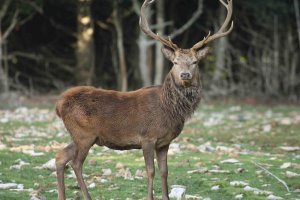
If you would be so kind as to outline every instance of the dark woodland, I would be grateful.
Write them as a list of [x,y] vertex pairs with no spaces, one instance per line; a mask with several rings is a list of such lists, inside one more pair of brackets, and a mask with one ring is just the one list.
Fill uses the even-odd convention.
[[[126,91],[137,89],[144,86],[161,84],[172,64],[164,58],[161,52],[161,44],[150,39],[140,30],[138,23],[141,0],[0,0],[0,94],[15,92],[27,95],[56,94],[72,86],[81,85],[91,85],[102,88]],[[206,97],[213,98],[242,98],[251,97],[259,99],[274,99],[290,101],[297,101],[300,97],[300,59],[299,55],[300,39],[300,23],[299,4],[298,0],[253,0],[249,1],[241,0],[235,0],[233,13],[234,29],[230,35],[212,43],[210,55],[200,64],[201,76]],[[189,48],[209,33],[219,29],[227,12],[218,0],[157,0],[151,7],[147,14],[153,31],[164,36],[170,36],[174,42],[183,48]]]

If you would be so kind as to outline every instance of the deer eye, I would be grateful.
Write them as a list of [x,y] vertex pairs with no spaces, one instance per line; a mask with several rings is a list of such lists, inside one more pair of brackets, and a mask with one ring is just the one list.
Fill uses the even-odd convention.
[[196,65],[197,63],[197,61],[195,61],[191,63],[193,64],[191,65]]
[[177,63],[179,62],[174,62],[175,65],[179,64]]

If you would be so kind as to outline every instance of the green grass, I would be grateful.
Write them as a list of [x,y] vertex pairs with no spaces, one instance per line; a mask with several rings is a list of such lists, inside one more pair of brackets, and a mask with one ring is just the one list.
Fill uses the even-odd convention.
[[[182,133],[174,142],[179,144],[181,151],[169,156],[169,185],[186,185],[186,194],[207,197],[213,200],[231,200],[238,194],[243,194],[245,200],[266,199],[266,195],[257,195],[252,192],[247,192],[242,188],[230,186],[230,181],[247,181],[250,186],[271,192],[275,195],[283,198],[292,200],[300,198],[300,193],[292,192],[288,193],[283,185],[271,176],[261,171],[254,163],[260,163],[276,176],[285,181],[292,191],[300,190],[300,177],[290,178],[285,176],[285,171],[291,171],[299,174],[300,157],[299,152],[288,152],[281,150],[279,146],[300,146],[300,108],[295,106],[277,106],[273,107],[245,105],[244,106],[221,105],[201,105],[192,119],[188,121]],[[36,157],[20,152],[11,151],[11,147],[18,147],[26,145],[33,145],[37,147],[46,146],[55,141],[59,143],[68,143],[69,135],[57,136],[65,130],[57,127],[57,120],[53,121],[11,121],[0,124],[0,143],[7,146],[0,151],[0,183],[9,183],[13,182],[24,185],[24,189],[32,189],[32,191],[22,191],[0,190],[0,199],[10,200],[15,199],[29,199],[34,194],[47,199],[57,199],[56,178],[51,171],[35,168],[55,157],[56,150],[51,150],[43,155]],[[125,180],[121,177],[115,177],[118,171],[115,167],[117,163],[123,163],[134,175],[137,169],[145,169],[141,151],[129,151],[123,154],[95,146],[86,161],[83,170],[88,184],[95,182],[96,187],[88,189],[93,199],[142,199],[146,196],[147,190],[146,179]],[[77,186],[76,179],[67,177],[71,172],[71,168],[66,168],[66,197],[76,199],[82,199],[81,193]],[[209,169],[216,169],[229,170],[230,174],[216,174],[210,173],[188,174],[187,171],[199,169],[200,166]],[[226,148],[233,149],[226,151],[218,150],[210,152],[199,152],[196,148],[208,142],[211,148]],[[102,176],[102,169],[112,169],[112,176],[106,178],[107,182],[102,183],[94,180]],[[156,197],[161,196],[159,172],[157,168],[154,187]],[[30,164],[19,170],[10,168],[19,158]],[[239,160],[241,164],[221,164],[221,160],[234,158]],[[298,163],[298,167],[283,169],[279,168],[284,162]],[[220,185],[220,190],[212,191],[210,187]]]

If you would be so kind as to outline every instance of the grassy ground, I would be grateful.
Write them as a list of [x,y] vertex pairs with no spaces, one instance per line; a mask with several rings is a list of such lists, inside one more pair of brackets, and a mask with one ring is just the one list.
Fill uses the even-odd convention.
[[[300,160],[299,149],[284,149],[280,147],[300,147],[300,108],[292,106],[277,106],[273,107],[261,106],[201,105],[193,117],[187,123],[182,134],[174,141],[170,149],[169,162],[169,185],[186,185],[186,193],[198,197],[198,199],[229,200],[242,196],[242,199],[265,199],[272,194],[283,199],[300,199]],[[15,189],[0,189],[0,199],[10,200],[15,199],[29,199],[34,196],[43,199],[56,199],[57,195],[55,174],[50,170],[40,167],[55,156],[55,152],[69,142],[69,137],[51,109],[30,109],[24,108],[10,111],[0,111],[0,184],[11,183],[23,184],[23,188]],[[146,179],[141,175],[135,177],[136,171],[145,169],[141,151],[136,150],[121,152],[94,146],[91,151],[85,163],[84,169],[85,179],[90,186],[89,190],[93,199],[143,199],[146,195]],[[82,199],[81,194],[71,169],[69,167],[66,171],[66,188],[68,199]],[[161,196],[160,187],[159,172],[155,179],[155,197]],[[285,186],[263,169],[259,168],[256,164],[263,167],[286,183],[291,192],[287,192]],[[231,181],[245,181],[249,186],[231,186]],[[221,163],[228,159],[235,159],[236,163]],[[258,188],[254,191],[246,191],[247,188]],[[27,163],[20,167],[21,161]],[[285,167],[281,166],[286,163]]]

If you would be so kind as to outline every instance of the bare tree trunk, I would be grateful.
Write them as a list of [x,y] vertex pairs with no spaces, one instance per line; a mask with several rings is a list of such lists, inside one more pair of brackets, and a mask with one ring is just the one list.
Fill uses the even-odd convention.
[[216,42],[215,54],[216,56],[216,65],[213,76],[213,82],[218,85],[223,82],[222,77],[223,79],[222,75],[225,71],[224,66],[225,68],[226,61],[226,57],[227,41],[227,37],[224,37],[220,39]]
[[[274,61],[273,67],[271,66],[273,69],[272,68],[271,78],[270,78],[272,81],[272,93],[276,95],[279,95],[279,85],[280,85],[279,81],[281,80],[280,77],[280,57],[279,53],[280,49],[279,32],[278,27],[278,16],[274,16],[274,32],[273,51],[273,63]],[[283,84],[287,84],[289,83],[285,83]],[[287,67],[289,66],[284,66]]]
[[1,24],[1,20],[0,22],[0,93],[7,93],[9,91],[8,78],[8,73],[7,75],[5,68],[4,70],[3,59],[4,61],[3,56],[3,46],[2,35]]
[[295,15],[296,16],[297,28],[298,36],[299,46],[300,44],[300,17],[299,4],[298,0],[294,0]]
[[[223,91],[224,93],[227,88],[226,87],[226,80],[224,80],[225,77],[223,76],[225,72],[226,60],[226,54],[228,41],[227,37],[223,37],[216,41],[214,50],[215,50],[216,61],[215,65],[215,69],[213,75],[213,82],[214,88],[220,88],[215,92],[219,91]],[[220,6],[220,12],[219,23],[217,24],[215,24],[215,30],[218,30],[219,24],[221,24],[224,20],[225,15],[226,17],[226,13],[222,6],[221,8]],[[218,87],[223,87],[221,88]]]
[[[139,67],[143,86],[148,86],[152,84],[151,71],[152,73],[152,50],[150,47],[156,43],[154,42],[149,40],[147,36],[141,31],[140,30],[138,41],[137,40],[139,51],[139,59],[138,57],[139,63]],[[138,0],[132,0],[133,4],[133,8],[138,17],[140,14],[140,9],[141,5],[139,4]],[[146,10],[145,16],[149,17],[151,10]],[[151,19],[149,19],[149,22],[151,22]]]
[[295,98],[295,89],[297,78],[297,65],[299,58],[299,54],[297,50],[295,50],[295,45],[293,35],[293,33],[291,29],[288,29],[287,33],[286,34],[286,39],[284,51],[283,57],[284,55],[284,65],[283,70],[286,70],[287,72],[285,76],[284,74],[284,78],[286,78],[285,84],[283,84],[284,92],[290,94],[290,98]]
[[147,51],[149,51],[149,45],[147,45],[148,39],[147,41],[146,35],[141,32],[139,34],[138,46],[139,48],[139,66],[142,80],[143,84],[143,86],[146,86],[151,85],[151,78],[147,61]]
[[[151,78],[150,67],[148,64],[148,54],[150,49],[148,48],[150,47],[149,42],[146,35],[141,31],[140,30],[138,41],[137,40],[139,51],[139,66],[142,82],[143,86],[147,86],[151,85]],[[140,14],[140,5],[138,1],[136,0],[132,0],[133,4],[133,8],[135,12],[139,17]],[[150,13],[147,9],[145,14],[148,18],[149,13]]]
[[[159,85],[161,84],[163,80],[164,58],[162,53],[161,52],[162,44],[159,42],[157,42],[155,48],[155,74],[154,83],[155,85]],[[164,0],[158,0],[160,1],[156,1],[156,12],[157,10],[156,16],[157,30],[157,34],[162,35],[164,35],[164,25],[163,27],[164,19]]]
[[113,15],[113,23],[115,27],[117,36],[117,47],[119,60],[120,72],[120,83],[121,83],[120,87],[121,91],[127,91],[128,89],[127,73],[127,69],[125,57],[125,53],[123,43],[124,45],[123,35],[123,31],[121,21],[118,10],[118,3],[115,3],[115,9]]
[[91,15],[91,11],[90,8],[91,4],[91,0],[79,0],[78,3],[77,36],[77,45],[76,54],[77,62],[76,66],[75,75],[77,82],[77,84],[82,85],[90,85],[92,81],[93,71],[94,71],[95,59],[94,41],[93,36],[94,29],[93,22]]
[[6,30],[2,30],[2,21],[4,17],[7,13],[8,8],[11,2],[10,0],[5,0],[1,5],[2,7],[0,11],[0,93],[8,93],[9,91],[9,82],[8,67],[5,63],[4,65],[4,58],[3,60],[4,55],[8,53],[4,51],[3,52],[3,48],[6,42],[6,41],[10,34],[13,30],[17,22],[18,12],[16,10],[11,20],[10,24]]

